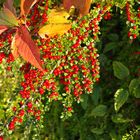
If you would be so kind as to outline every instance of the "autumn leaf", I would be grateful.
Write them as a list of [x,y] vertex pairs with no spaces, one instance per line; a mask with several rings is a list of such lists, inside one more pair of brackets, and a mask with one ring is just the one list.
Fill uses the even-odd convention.
[[0,25],[9,26],[9,27],[18,26],[18,21],[15,15],[8,9],[7,8],[3,8],[0,12]]
[[8,28],[9,27],[5,26],[0,25],[0,35],[5,31],[8,29]]
[[71,28],[71,24],[69,20],[66,19],[70,16],[69,15],[64,9],[65,8],[60,7],[58,8],[52,9],[49,15],[48,16],[48,24],[44,26],[40,29],[38,33],[39,33],[39,35],[43,38],[45,38],[45,34],[46,34],[50,37],[52,37],[57,34],[62,35],[68,31]]
[[[15,47],[17,47],[18,52],[25,60],[29,62],[36,67],[43,71],[44,71],[41,65],[40,55],[38,47],[36,46],[31,37],[28,30],[27,29],[24,25],[21,25],[17,30],[15,37],[15,42],[12,44],[15,44]],[[16,51],[15,53],[17,53]]]
[[11,51],[15,59],[19,57],[19,54],[18,49],[16,45],[15,38],[17,36],[14,36],[11,43]]
[[80,0],[80,3],[79,0],[63,0],[63,5],[65,9],[69,11],[71,7],[72,6],[73,6],[79,10],[80,16],[83,16],[89,13],[89,11],[91,4],[92,0]]
[[20,7],[21,11],[20,15],[23,16],[21,15],[26,16],[29,12],[31,8],[32,8],[34,4],[38,2],[38,0],[21,0],[21,2]]
[[13,6],[13,0],[6,0],[6,1],[3,6],[3,7],[8,9],[9,10],[15,15],[16,15],[16,11],[14,7]]
[[50,37],[52,37],[57,34],[62,35],[67,32],[68,28],[69,30],[71,26],[70,24],[49,24],[40,29],[39,34],[42,38],[45,38],[45,34],[49,36]]

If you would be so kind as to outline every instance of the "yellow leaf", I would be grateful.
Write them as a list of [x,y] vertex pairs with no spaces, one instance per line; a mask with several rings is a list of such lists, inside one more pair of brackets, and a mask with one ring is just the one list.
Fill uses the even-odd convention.
[[68,31],[71,27],[71,24],[69,20],[68,21],[69,14],[63,9],[65,8],[60,7],[58,8],[52,9],[49,15],[48,16],[48,24],[44,26],[40,29],[38,33],[39,33],[39,35],[43,38],[45,38],[45,34],[49,36],[50,37],[52,37],[57,34],[62,35]]
[[71,27],[71,24],[49,24],[43,27],[39,30],[39,35],[43,38],[45,38],[45,34],[49,36],[50,37],[52,37],[57,34],[62,35],[68,31]]

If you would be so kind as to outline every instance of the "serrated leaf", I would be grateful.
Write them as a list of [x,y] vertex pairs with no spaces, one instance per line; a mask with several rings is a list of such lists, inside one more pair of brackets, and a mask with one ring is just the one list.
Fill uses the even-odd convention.
[[83,16],[87,14],[88,14],[91,4],[92,0],[80,0],[80,3],[79,0],[63,0],[63,5],[65,9],[69,10],[71,6],[73,6],[79,10],[81,16]]
[[119,110],[124,104],[127,100],[129,95],[128,91],[122,88],[120,89],[118,89],[115,94],[114,97],[114,101],[115,99],[114,105],[115,111],[117,111],[118,113]]
[[113,64],[114,76],[115,76],[119,79],[123,79],[127,77],[129,74],[129,70],[125,65],[120,62],[116,61],[114,61]]
[[18,21],[16,17],[9,9],[5,8],[3,8],[0,12],[0,25],[8,26],[13,27],[14,26],[18,26]]
[[13,6],[13,0],[6,0],[6,1],[3,6],[3,7],[8,9],[15,15],[16,15],[16,11],[14,7]]
[[1,26],[0,24],[0,35],[5,31],[9,28],[6,26]]
[[21,2],[20,7],[21,11],[20,15],[22,16],[22,15],[26,16],[29,12],[32,7],[39,1],[37,0],[21,0]]
[[40,55],[38,47],[36,46],[31,37],[27,29],[23,24],[22,26],[20,26],[17,30],[15,37],[15,44],[18,50],[18,52],[25,60],[29,62],[36,67],[43,71],[43,69],[41,65]]
[[47,35],[51,37],[52,37],[57,34],[62,35],[68,31],[71,27],[71,24],[69,20],[67,20],[67,19],[69,15],[61,6],[59,9],[52,9],[48,17],[48,24],[44,26],[40,29],[38,33],[39,33],[39,35],[43,38],[45,38],[45,35]]
[[136,97],[136,98],[140,98],[140,79],[135,79],[131,80],[131,81],[129,85],[129,89],[130,93]]
[[99,105],[94,108],[89,116],[100,116],[100,117],[104,116],[107,111],[107,106],[100,104],[102,105]]

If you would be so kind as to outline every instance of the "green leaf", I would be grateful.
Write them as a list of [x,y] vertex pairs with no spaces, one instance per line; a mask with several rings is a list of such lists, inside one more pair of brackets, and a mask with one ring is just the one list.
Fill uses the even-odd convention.
[[0,119],[3,119],[4,117],[4,112],[1,106],[0,107]]
[[7,8],[3,8],[0,12],[0,25],[3,25],[13,27],[14,26],[18,26],[18,21],[14,14],[8,9]]
[[89,116],[96,116],[94,117],[99,116],[101,117],[104,116],[107,111],[107,106],[101,104],[99,105],[94,108]]
[[127,77],[130,73],[128,68],[120,62],[116,61],[114,61],[113,64],[114,76],[115,76],[119,79],[123,79]]
[[120,89],[118,89],[115,94],[115,96],[114,94],[115,100],[114,105],[115,111],[119,111],[119,110],[127,100],[129,95],[128,91],[122,88]]
[[137,98],[140,98],[140,79],[135,79],[131,80],[131,81],[129,85],[129,92]]
[[85,111],[88,105],[88,95],[84,94],[83,94],[81,98],[82,98],[83,102],[82,100],[81,104],[82,107]]
[[102,92],[102,88],[101,87],[97,85],[97,86],[94,87],[93,94],[91,95],[92,101],[93,101],[95,105],[97,105],[99,101],[100,95]]
[[116,6],[122,9],[126,4],[127,1],[125,0],[116,0],[114,1]]
[[111,42],[107,44],[106,44],[104,49],[104,53],[105,53],[117,47],[118,46],[116,42]]
[[112,43],[116,43],[117,42],[114,42],[119,40],[119,38],[118,34],[114,33],[110,34],[107,35],[109,36],[107,36],[110,41],[114,41]]
[[100,135],[104,133],[104,129],[102,128],[95,128],[91,129],[91,132],[95,134]]
[[124,118],[122,114],[115,114],[117,115],[113,115],[111,118],[114,123],[127,123],[133,121],[133,120],[125,118]]

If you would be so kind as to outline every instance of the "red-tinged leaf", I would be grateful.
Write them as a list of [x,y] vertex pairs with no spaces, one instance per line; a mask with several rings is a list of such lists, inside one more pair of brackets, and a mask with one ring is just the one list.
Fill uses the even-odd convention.
[[20,4],[21,13],[21,17],[22,15],[26,16],[29,12],[33,5],[37,2],[39,1],[37,0],[21,0],[21,6]]
[[36,67],[43,71],[44,71],[41,65],[40,55],[38,47],[37,47],[31,38],[31,37],[27,29],[24,25],[23,25],[19,27],[16,33],[15,38],[15,43],[18,50],[18,52],[25,60],[29,62]]
[[3,8],[0,12],[0,25],[9,26],[9,27],[18,26],[18,21],[15,15],[8,9],[7,8]]
[[69,10],[71,6],[73,6],[79,10],[81,16],[83,16],[87,14],[88,14],[91,4],[92,0],[79,0],[81,1],[77,0],[63,0],[63,5],[66,10]]
[[9,28],[6,26],[1,26],[0,24],[0,35],[5,31]]
[[17,48],[15,40],[15,35],[14,38],[12,40],[11,47],[11,51],[15,59],[19,57],[18,48]]
[[13,6],[13,0],[6,0],[6,1],[3,6],[3,7],[8,9],[15,15],[16,15],[16,11],[14,7]]

